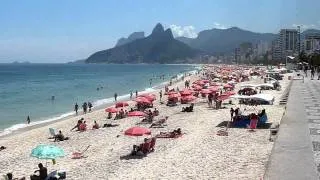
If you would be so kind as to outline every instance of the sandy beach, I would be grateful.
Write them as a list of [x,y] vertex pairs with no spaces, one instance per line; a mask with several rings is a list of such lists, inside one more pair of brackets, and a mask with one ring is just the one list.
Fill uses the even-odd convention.
[[[132,137],[124,135],[124,131],[140,122],[142,118],[130,117],[118,120],[106,120],[107,115],[103,109],[96,110],[88,114],[75,116],[58,122],[17,134],[0,138],[0,145],[8,148],[0,152],[0,175],[11,171],[15,177],[30,176],[36,168],[39,162],[46,163],[46,161],[30,157],[31,150],[39,144],[51,144],[56,145],[64,149],[66,156],[58,159],[55,165],[48,161],[47,166],[49,172],[56,170],[66,171],[68,179],[172,179],[259,179],[263,177],[273,144],[269,139],[270,129],[258,129],[254,132],[250,132],[246,129],[238,128],[228,128],[228,136],[218,136],[216,132],[222,128],[217,126],[222,122],[230,120],[230,108],[237,106],[225,104],[225,109],[216,110],[209,108],[206,99],[199,98],[194,108],[194,112],[187,113],[181,112],[181,108],[188,105],[180,105],[173,107],[169,107],[164,104],[160,104],[158,91],[156,91],[157,99],[153,105],[160,111],[159,117],[169,116],[166,128],[151,128],[152,136],[161,132],[171,131],[177,128],[181,128],[184,136],[174,139],[157,139],[155,151],[142,158],[132,159],[125,159],[119,158],[130,153],[133,145],[142,142],[144,137]],[[268,122],[276,124],[280,122],[286,106],[279,105],[279,100],[290,81],[287,73],[280,83],[282,87],[280,91],[272,90],[264,91],[264,93],[273,95],[275,99],[274,105],[263,105],[268,116]],[[49,135],[48,128],[54,128],[63,132],[65,136],[71,137],[66,141],[58,142],[48,139]],[[85,132],[75,132],[70,130],[82,116],[86,121],[90,129]],[[88,145],[92,145],[85,154],[87,158],[77,159],[71,159],[72,152],[84,150]],[[97,130],[91,130],[94,119],[101,125],[107,123],[120,124],[116,127],[101,128]],[[236,84],[236,92],[242,84],[258,84],[264,82],[259,78]],[[183,89],[184,82],[180,81],[170,87]],[[200,78],[197,74],[186,78],[192,82]],[[138,126],[149,127],[150,123]],[[130,106],[134,106],[134,102],[130,100]],[[163,100],[168,99],[164,95]]]

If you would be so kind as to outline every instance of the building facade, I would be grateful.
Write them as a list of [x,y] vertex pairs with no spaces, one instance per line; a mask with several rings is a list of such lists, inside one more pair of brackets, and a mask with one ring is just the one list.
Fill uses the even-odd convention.
[[272,56],[273,60],[280,61],[285,61],[286,57],[289,56],[297,56],[299,53],[300,46],[299,45],[299,37],[298,30],[294,29],[281,29],[279,33],[278,37],[272,44]]
[[320,33],[316,33],[312,34],[307,34],[305,37],[304,43],[304,47],[303,49],[306,53],[307,54],[311,54],[317,51],[320,51]]

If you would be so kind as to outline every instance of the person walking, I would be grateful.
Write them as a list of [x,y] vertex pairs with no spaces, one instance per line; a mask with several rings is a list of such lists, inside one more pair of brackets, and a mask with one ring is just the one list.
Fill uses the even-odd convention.
[[160,103],[162,99],[162,90],[161,89],[159,93],[160,99]]
[[87,103],[85,102],[84,101],[83,106],[82,104],[84,114],[88,113],[87,112]]
[[118,96],[116,92],[114,95],[115,102],[116,100],[117,102],[117,96]]
[[138,91],[136,89],[135,95],[136,93],[136,99],[138,96]]
[[78,114],[78,109],[79,107],[77,103],[76,103],[74,107],[74,109],[76,113],[77,116]]
[[132,99],[133,93],[134,92],[130,91],[130,99]]
[[31,121],[29,115],[27,117],[27,124],[30,124]]
[[314,79],[315,69],[313,65],[311,68],[311,80],[313,80]]
[[91,112],[93,106],[91,102],[88,102],[89,112]]
[[318,80],[320,80],[320,66],[318,66],[317,69]]

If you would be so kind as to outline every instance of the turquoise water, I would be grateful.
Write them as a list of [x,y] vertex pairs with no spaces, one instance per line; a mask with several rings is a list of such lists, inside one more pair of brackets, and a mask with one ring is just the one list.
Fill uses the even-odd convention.
[[[187,65],[118,65],[96,64],[32,64],[24,65],[2,64],[0,67],[0,103],[2,106],[0,109],[0,130],[3,134],[25,126],[26,118],[29,115],[33,123],[41,121],[49,121],[61,118],[72,114],[73,108],[76,101],[81,108],[82,102],[92,102],[94,106],[100,105],[112,102],[114,93],[117,92],[120,98],[128,97],[131,90],[135,92],[134,90],[143,91],[169,80],[172,76],[189,71],[195,70],[195,66]],[[165,75],[164,81],[158,76]],[[50,100],[53,95],[55,97],[54,101]],[[150,79],[152,79],[152,84],[150,88]]]

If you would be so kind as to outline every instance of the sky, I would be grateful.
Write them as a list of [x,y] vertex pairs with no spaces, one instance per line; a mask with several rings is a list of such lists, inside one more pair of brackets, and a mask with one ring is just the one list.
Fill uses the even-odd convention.
[[15,61],[28,61],[38,63],[61,63],[86,58],[96,51],[112,48],[120,37],[126,37],[134,31],[144,31],[148,36],[155,25],[160,22],[166,28],[171,28],[175,36],[196,37],[198,32],[206,29],[236,27],[256,32],[269,32],[276,33],[282,28],[294,28],[298,25],[302,25],[302,29],[313,28],[320,28],[320,17],[318,13],[320,6],[320,0],[195,0],[90,0],[30,0],[26,1],[16,0],[1,0],[0,11],[0,64]]

